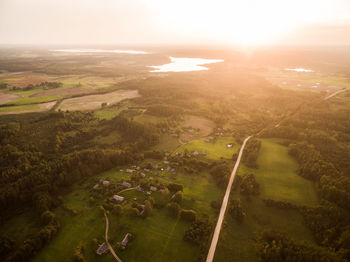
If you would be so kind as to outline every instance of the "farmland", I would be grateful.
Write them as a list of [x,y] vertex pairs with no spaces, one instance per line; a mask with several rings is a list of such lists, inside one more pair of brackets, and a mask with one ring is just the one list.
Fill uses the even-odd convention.
[[[26,53],[9,50],[2,53],[0,80],[0,130],[1,152],[0,206],[2,210],[0,232],[0,260],[8,262],[21,261],[114,261],[110,253],[99,255],[95,252],[99,245],[104,243],[105,213],[110,220],[109,241],[122,261],[204,261],[206,256],[228,181],[243,141],[248,136],[253,135],[243,153],[241,164],[234,182],[215,254],[214,261],[270,261],[281,261],[280,256],[286,250],[300,249],[300,257],[318,254],[327,258],[345,256],[349,203],[348,199],[349,145],[349,91],[345,91],[327,100],[323,99],[327,94],[349,85],[345,74],[319,71],[305,73],[286,71],[280,66],[244,64],[240,58],[229,51],[214,53],[225,58],[225,62],[212,65],[205,71],[152,74],[147,66],[168,62],[169,50],[138,55],[95,53],[70,54],[45,50]],[[274,240],[281,252],[274,252],[266,242],[280,234],[285,237],[283,241]],[[176,50],[178,56],[207,54],[200,51]],[[120,243],[128,232],[133,236],[125,246]],[[263,240],[263,234],[269,234],[270,238]],[[308,88],[319,83],[317,88]],[[272,256],[264,260],[267,253]]]

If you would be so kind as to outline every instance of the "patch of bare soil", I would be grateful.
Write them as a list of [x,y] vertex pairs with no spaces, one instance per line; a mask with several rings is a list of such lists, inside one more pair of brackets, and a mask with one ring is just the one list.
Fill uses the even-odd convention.
[[1,92],[0,93],[0,104],[4,104],[9,102],[15,100],[21,96],[14,94],[9,94]]
[[95,110],[101,108],[102,103],[113,104],[121,101],[125,99],[129,99],[134,98],[139,96],[138,90],[120,90],[104,94],[90,95],[74,98],[67,99],[63,101],[57,109],[74,111],[79,110]]
[[68,89],[48,90],[46,91],[36,93],[30,96],[31,97],[45,96],[54,95],[62,95],[60,94],[69,95],[86,94],[88,94],[93,92],[95,91],[87,89],[79,88],[70,88]]

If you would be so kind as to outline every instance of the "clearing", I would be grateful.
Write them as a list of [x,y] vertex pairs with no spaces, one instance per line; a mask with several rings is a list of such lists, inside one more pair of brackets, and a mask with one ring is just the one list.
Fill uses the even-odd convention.
[[298,167],[297,163],[292,157],[288,155],[288,148],[279,144],[277,139],[261,139],[262,145],[258,160],[259,169],[249,169],[241,164],[239,171],[240,175],[250,172],[254,174],[256,179],[260,186],[260,195],[249,199],[235,191],[231,191],[231,199],[235,199],[240,198],[242,206],[246,214],[244,220],[240,225],[227,211],[224,221],[214,259],[215,262],[232,260],[244,262],[259,261],[254,248],[254,237],[261,232],[265,230],[275,230],[283,232],[296,239],[313,242],[314,241],[310,231],[305,225],[301,214],[295,210],[282,210],[272,207],[268,207],[264,204],[263,199],[268,198],[279,200],[285,200],[296,204],[307,205],[317,205],[317,199],[315,190],[311,182],[297,175],[296,171]]
[[81,110],[91,110],[100,109],[102,103],[112,104],[121,101],[125,99],[129,99],[134,98],[140,96],[137,90],[120,90],[109,93],[103,94],[91,95],[80,97],[67,99],[62,102],[56,110],[68,110],[72,111]]
[[193,133],[193,134],[186,133],[181,135],[181,141],[185,142],[185,143],[195,139],[197,139],[201,137],[207,136],[212,133],[215,126],[215,123],[210,120],[201,118],[190,118],[190,119],[186,121],[183,125],[184,128],[188,128],[199,129],[197,133]]
[[[206,143],[205,138],[197,139],[198,140],[193,140],[183,145],[176,150],[178,152],[184,153],[187,149],[188,152],[198,151],[201,155],[202,151],[206,151],[206,157],[210,159],[215,159],[217,160],[223,158],[227,159],[231,159],[233,154],[236,153],[239,148],[239,144],[235,143],[233,138],[231,137],[220,137],[215,139],[215,141],[207,142]],[[233,145],[233,147],[229,148],[226,145],[230,143],[234,144]]]

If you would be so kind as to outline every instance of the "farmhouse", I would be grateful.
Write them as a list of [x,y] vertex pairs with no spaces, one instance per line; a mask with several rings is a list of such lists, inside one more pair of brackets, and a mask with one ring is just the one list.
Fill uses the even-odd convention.
[[143,192],[143,190],[141,186],[139,184],[136,188],[136,191],[141,192]]
[[129,173],[133,173],[134,170],[130,169],[126,169],[126,172]]
[[108,247],[105,241],[104,243],[103,243],[99,245],[97,250],[96,251],[97,254],[100,255],[105,254],[108,249]]
[[213,137],[211,136],[210,136],[206,138],[205,141],[206,142],[211,142],[212,139],[213,141]]
[[153,191],[157,191],[157,187],[153,186],[150,186],[150,190]]
[[123,186],[129,188],[132,186],[129,182],[125,182],[125,181],[120,184]]
[[105,186],[107,186],[111,183],[109,181],[105,180],[103,182],[102,180],[102,184]]
[[233,147],[233,143],[230,143],[226,145],[228,149],[229,148],[232,148]]
[[196,151],[194,152],[193,153],[194,156],[198,156],[200,154]]
[[146,176],[146,174],[142,173],[139,175],[143,178],[147,177]]
[[115,200],[118,202],[123,202],[124,201],[124,197],[116,195],[114,195],[113,198]]

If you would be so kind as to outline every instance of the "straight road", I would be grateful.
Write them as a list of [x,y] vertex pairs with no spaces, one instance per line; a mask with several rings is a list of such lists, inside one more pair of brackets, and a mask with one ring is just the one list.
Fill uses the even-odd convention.
[[220,211],[220,212],[211,243],[206,261],[207,262],[212,262],[213,260],[221,229],[223,221],[229,198],[233,182],[239,166],[244,149],[247,142],[252,136],[248,136],[244,141],[241,148],[236,162],[233,170],[230,177],[229,181]]
[[340,90],[339,90],[324,98],[324,100],[327,100],[338,94],[343,92],[347,90],[347,88],[345,88]]

